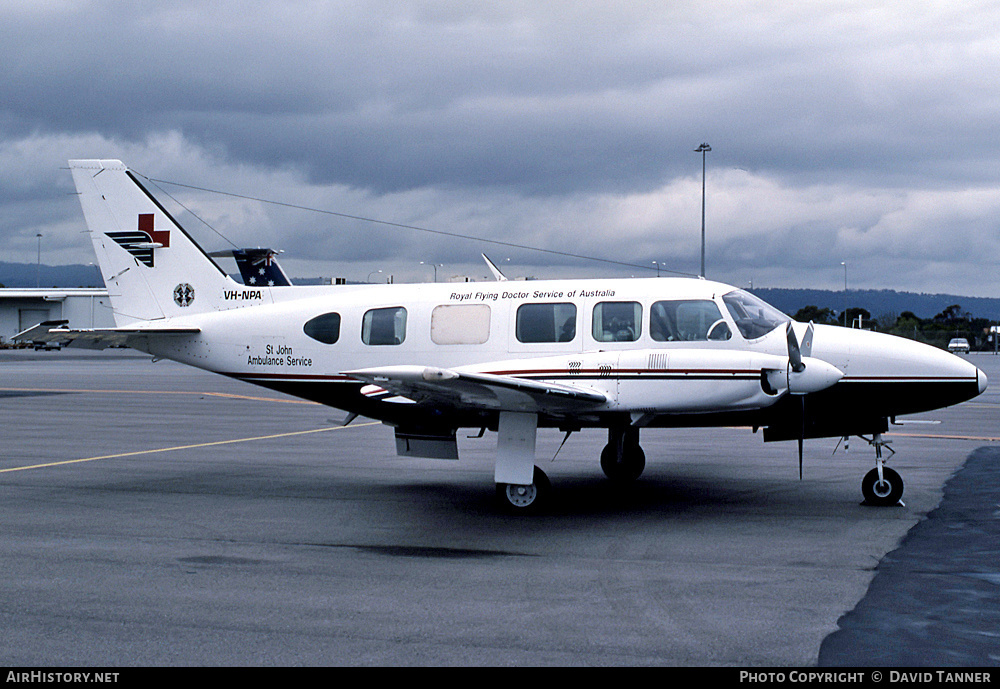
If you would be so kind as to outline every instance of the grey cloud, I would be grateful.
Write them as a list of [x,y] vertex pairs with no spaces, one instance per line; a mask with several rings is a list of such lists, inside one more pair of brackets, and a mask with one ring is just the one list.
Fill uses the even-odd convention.
[[[845,3],[562,3],[390,2],[355,5],[321,2],[67,2],[11,3],[0,10],[0,51],[6,74],[0,85],[0,227],[11,253],[23,252],[38,228],[65,228],[77,221],[56,170],[71,156],[118,157],[151,176],[454,232],[493,236],[547,248],[567,246],[644,265],[656,260],[695,270],[701,163],[693,148],[709,140],[709,239],[715,271],[737,279],[750,268],[773,279],[836,282],[839,260],[849,259],[867,279],[887,283],[968,275],[962,261],[992,265],[997,208],[988,201],[1000,185],[997,136],[1000,10],[985,2],[868,6]],[[464,261],[479,251],[457,241],[320,216],[310,217],[251,202],[200,198],[199,209],[238,239],[283,242],[288,256],[307,253],[327,261]],[[574,262],[549,254],[539,265],[557,268]],[[75,236],[63,240],[65,254],[86,249]],[[966,236],[975,253],[947,243],[948,237]]]

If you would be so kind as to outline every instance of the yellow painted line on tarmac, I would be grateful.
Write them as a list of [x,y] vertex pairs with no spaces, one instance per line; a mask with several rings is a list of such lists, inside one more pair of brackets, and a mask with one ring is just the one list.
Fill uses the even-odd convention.
[[0,469],[0,473],[5,473],[58,466],[102,460],[138,456],[232,444],[298,436],[302,435],[375,425],[381,422],[372,421],[349,426],[334,426],[308,430],[268,435],[209,442],[147,450],[136,451],[107,455],[37,464],[33,465]]
[[308,400],[298,399],[289,399],[243,395],[230,393],[212,392],[206,392],[202,393],[192,393],[209,396],[256,401],[274,402],[295,404],[318,405],[319,403]]
[[26,388],[0,387],[0,392],[68,393],[89,393],[128,394],[177,395],[186,395],[209,396],[256,401],[314,405],[318,403],[307,400],[242,395],[230,393],[193,391],[165,390],[131,390],[109,389],[78,389],[56,388]]

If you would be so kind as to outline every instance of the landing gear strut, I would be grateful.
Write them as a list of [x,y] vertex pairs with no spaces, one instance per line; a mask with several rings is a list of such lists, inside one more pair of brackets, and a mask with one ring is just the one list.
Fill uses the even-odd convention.
[[645,466],[645,455],[639,444],[639,429],[632,427],[609,428],[609,439],[601,454],[601,467],[608,478],[618,482],[628,482],[633,481],[641,475]]
[[901,504],[901,499],[904,487],[903,481],[898,473],[885,465],[885,461],[882,455],[882,448],[885,447],[894,454],[894,452],[882,438],[881,434],[875,434],[872,440],[868,441],[876,450],[876,468],[868,472],[862,481],[862,492],[865,504],[876,506],[890,506]]

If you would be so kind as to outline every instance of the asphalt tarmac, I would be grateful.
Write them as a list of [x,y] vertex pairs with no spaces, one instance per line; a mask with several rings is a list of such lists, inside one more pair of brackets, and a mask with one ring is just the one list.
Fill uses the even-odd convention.
[[[799,481],[795,443],[765,444],[747,428],[644,431],[647,470],[631,488],[612,490],[598,466],[604,432],[575,433],[557,455],[561,434],[541,431],[537,461],[553,482],[553,509],[540,517],[510,517],[499,510],[494,498],[492,454],[496,437],[460,438],[461,461],[397,459],[391,429],[359,419],[343,428],[343,413],[166,361],[122,351],[60,352],[0,351],[0,665],[38,667],[387,665],[394,666],[684,666],[796,667],[908,662],[997,665],[997,534],[1000,356],[971,355],[995,385],[974,401],[921,417],[941,423],[894,427],[889,437],[896,452],[889,462],[906,480],[905,506],[875,508],[861,505],[860,479],[874,464],[874,451],[855,437],[846,451],[833,440],[806,441],[805,478]],[[955,589],[964,584],[967,592],[923,601],[927,589]],[[956,652],[979,639],[979,652]]]

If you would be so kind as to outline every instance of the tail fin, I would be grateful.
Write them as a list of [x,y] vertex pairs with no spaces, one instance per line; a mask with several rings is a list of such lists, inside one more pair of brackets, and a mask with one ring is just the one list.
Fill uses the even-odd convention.
[[[120,327],[137,322],[246,305],[226,302],[228,296],[239,287],[193,240],[119,160],[75,160],[69,162],[88,228],[109,293],[116,322]],[[263,295],[257,292],[257,304]]]
[[245,285],[289,286],[292,284],[275,258],[281,252],[266,248],[245,248],[232,251]]

